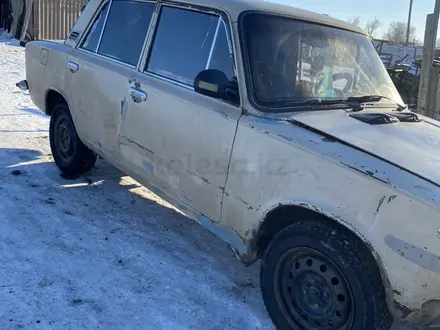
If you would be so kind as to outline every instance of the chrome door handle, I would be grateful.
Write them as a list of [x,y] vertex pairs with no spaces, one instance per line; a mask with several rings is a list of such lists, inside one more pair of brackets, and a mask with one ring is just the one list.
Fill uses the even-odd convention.
[[68,61],[67,64],[67,66],[70,72],[72,73],[76,73],[79,69],[79,64],[73,61]]
[[129,93],[131,96],[134,102],[138,103],[146,101],[147,97],[147,93],[141,90],[134,88],[130,88]]

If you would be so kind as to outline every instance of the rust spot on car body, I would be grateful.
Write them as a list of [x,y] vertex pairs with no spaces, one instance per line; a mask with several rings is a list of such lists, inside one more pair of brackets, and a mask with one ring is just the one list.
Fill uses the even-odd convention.
[[[128,144],[126,143],[136,146],[137,148],[147,152],[148,153],[152,155],[156,154],[155,153],[147,148],[146,148],[138,143],[130,139],[125,136],[122,136],[122,137],[124,141],[120,143],[122,144]],[[127,142],[125,143],[124,142]]]
[[389,203],[394,200],[397,196],[395,195],[393,195],[389,197],[387,203]]
[[332,143],[336,143],[337,141],[338,140],[329,137],[326,137],[322,138],[322,141]]
[[402,295],[400,291],[395,289],[391,291],[394,293],[393,294],[400,296]]
[[380,200],[376,210],[376,213],[378,213],[386,197],[387,196],[383,196]]
[[395,300],[393,301],[395,309],[400,313],[400,317],[401,319],[405,319],[414,311],[412,310],[406,306],[403,305]]

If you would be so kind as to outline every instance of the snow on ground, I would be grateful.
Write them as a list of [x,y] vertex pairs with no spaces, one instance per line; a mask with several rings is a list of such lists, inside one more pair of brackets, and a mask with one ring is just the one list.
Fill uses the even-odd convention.
[[258,264],[247,268],[234,258],[224,243],[150,192],[103,161],[98,159],[96,167],[88,176],[73,181],[62,178],[51,157],[48,139],[48,118],[37,110],[27,93],[15,89],[15,83],[25,78],[24,61],[24,49],[4,36],[0,38],[0,311],[0,329],[174,329],[274,329],[262,303],[258,278]]
[[0,329],[231,329],[273,329],[272,324],[265,311],[260,294],[258,278],[258,265],[246,268],[234,257],[225,244],[198,225],[185,217],[134,181],[101,160],[89,175],[74,181],[63,179],[53,162],[50,152],[48,138],[48,118],[39,112],[31,101],[28,93],[18,91],[14,84],[25,77],[24,50],[17,42],[1,40],[0,45],[0,257]]

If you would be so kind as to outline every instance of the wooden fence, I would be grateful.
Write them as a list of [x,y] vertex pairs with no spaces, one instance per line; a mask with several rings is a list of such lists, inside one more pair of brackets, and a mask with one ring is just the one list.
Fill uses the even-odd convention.
[[60,39],[64,40],[67,36],[81,13],[81,8],[86,1],[82,0],[35,0],[33,7],[33,32],[32,30],[33,39],[47,39],[51,40]]

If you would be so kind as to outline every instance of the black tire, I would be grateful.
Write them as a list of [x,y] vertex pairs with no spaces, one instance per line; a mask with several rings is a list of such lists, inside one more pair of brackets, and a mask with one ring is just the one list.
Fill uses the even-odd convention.
[[329,221],[305,220],[291,225],[276,234],[265,251],[261,265],[260,280],[263,299],[268,312],[277,329],[313,330],[317,329],[348,330],[389,330],[392,323],[392,317],[387,307],[385,291],[378,268],[372,256],[359,239],[346,229]]
[[80,139],[75,128],[70,112],[67,106],[68,105],[60,104],[55,106],[50,120],[50,127],[49,132],[51,151],[56,164],[61,170],[61,171],[70,176],[77,176],[86,173],[92,169],[96,161],[97,157],[95,153],[84,145]]

